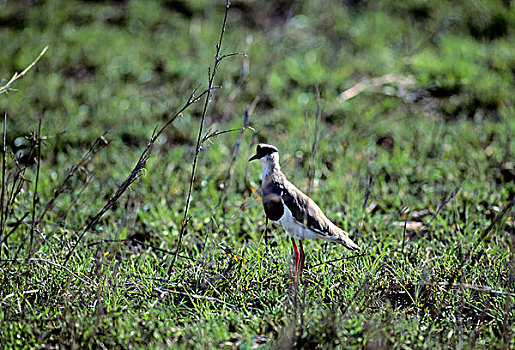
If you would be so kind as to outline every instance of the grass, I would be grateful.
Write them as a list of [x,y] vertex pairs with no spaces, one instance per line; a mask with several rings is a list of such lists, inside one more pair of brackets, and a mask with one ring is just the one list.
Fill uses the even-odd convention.
[[[204,1],[44,1],[0,2],[1,76],[7,81],[30,64],[47,44],[49,49],[34,67],[0,96],[6,116],[6,144],[0,256],[0,345],[4,348],[382,348],[515,348],[514,195],[515,191],[513,98],[514,6],[507,2],[353,2],[313,1],[281,2],[233,1],[221,53],[244,52],[245,56],[227,57],[220,66],[202,133],[242,128],[246,112],[250,128],[243,130],[232,177],[228,178],[239,131],[212,137],[199,151],[188,214],[184,212],[204,100],[189,107],[155,140],[150,157],[129,188],[71,250],[84,228],[104,206],[134,168],[155,128],[163,125],[184,105],[194,88],[207,88],[208,68],[213,63],[225,5]],[[365,252],[357,257],[338,246],[315,241],[306,242],[307,268],[297,292],[292,287],[291,245],[282,229],[271,226],[265,240],[265,218],[259,198],[260,167],[245,161],[261,140],[279,147],[284,173],[303,190],[308,190],[312,165],[312,196],[336,224],[349,231]],[[182,242],[178,244],[184,216],[188,218]],[[314,130],[319,132],[312,161]]]

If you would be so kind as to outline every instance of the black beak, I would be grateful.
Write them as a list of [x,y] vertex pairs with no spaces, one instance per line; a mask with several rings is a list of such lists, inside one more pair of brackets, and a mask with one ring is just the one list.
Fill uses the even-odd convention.
[[250,157],[248,161],[250,162],[251,161],[259,159],[258,154],[253,155],[251,158]]

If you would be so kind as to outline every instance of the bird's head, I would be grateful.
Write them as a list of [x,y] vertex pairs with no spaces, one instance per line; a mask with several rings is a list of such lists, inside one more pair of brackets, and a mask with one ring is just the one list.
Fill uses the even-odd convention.
[[258,160],[264,166],[270,167],[279,164],[279,155],[278,150],[275,146],[268,144],[261,143],[257,145],[256,150],[256,154],[249,158],[249,162],[254,160]]

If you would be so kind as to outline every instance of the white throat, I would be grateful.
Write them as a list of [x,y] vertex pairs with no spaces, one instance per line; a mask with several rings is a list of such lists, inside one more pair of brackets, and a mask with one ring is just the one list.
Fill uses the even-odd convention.
[[280,171],[279,157],[277,153],[273,153],[272,155],[268,155],[260,159],[259,160],[262,166],[262,178],[263,180],[269,175],[275,171]]

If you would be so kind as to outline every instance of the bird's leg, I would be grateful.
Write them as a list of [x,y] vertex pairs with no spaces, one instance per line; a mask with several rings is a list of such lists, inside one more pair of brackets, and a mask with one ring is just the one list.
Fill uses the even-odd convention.
[[299,252],[296,245],[295,241],[293,237],[291,237],[292,245],[293,243],[294,253],[294,284],[297,285],[297,281],[299,264]]
[[299,240],[300,255],[299,258],[299,276],[301,276],[304,268],[305,254],[303,248],[302,240]]

